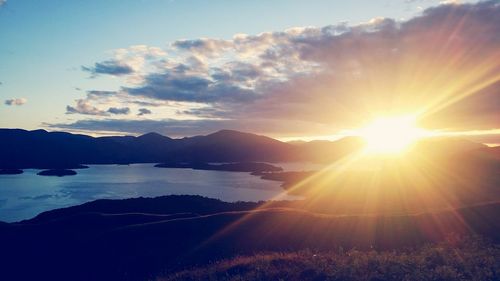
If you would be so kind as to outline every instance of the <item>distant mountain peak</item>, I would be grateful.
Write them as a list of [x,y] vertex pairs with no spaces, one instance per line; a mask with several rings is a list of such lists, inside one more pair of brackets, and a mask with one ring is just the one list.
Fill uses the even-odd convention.
[[235,130],[224,129],[208,135],[206,136],[227,136],[244,135],[254,135],[254,134],[242,132]]
[[238,130],[233,130],[223,129],[225,130],[220,130],[214,133],[204,136],[205,138],[215,140],[240,140],[251,141],[249,140],[258,141],[263,141],[277,143],[281,143],[283,142],[277,140],[270,137],[265,136],[252,133],[237,131]]
[[229,137],[256,137],[270,139],[276,140],[272,138],[267,136],[261,135],[254,133],[244,132],[236,130],[224,129],[223,129],[216,132],[206,135],[206,137],[222,137],[226,138]]
[[151,132],[144,134],[138,137],[140,139],[171,139],[171,138],[160,134],[155,132]]

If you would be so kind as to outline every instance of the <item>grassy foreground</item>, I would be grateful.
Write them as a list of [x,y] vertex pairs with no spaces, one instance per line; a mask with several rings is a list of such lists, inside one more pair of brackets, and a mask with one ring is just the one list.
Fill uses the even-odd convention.
[[407,280],[500,280],[500,246],[486,241],[477,237],[469,237],[433,244],[426,245],[419,248],[396,251],[359,251],[355,249],[347,250],[340,248],[334,252],[320,252],[304,251],[285,253],[264,253],[251,256],[243,256],[217,262],[205,267],[192,269],[179,272],[155,279],[159,281],[202,280],[318,280],[368,280],[372,281]]

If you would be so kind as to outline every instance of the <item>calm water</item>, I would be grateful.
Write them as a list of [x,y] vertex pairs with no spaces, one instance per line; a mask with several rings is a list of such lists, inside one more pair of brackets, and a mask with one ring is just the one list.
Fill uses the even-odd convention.
[[[151,197],[175,194],[193,194],[216,198],[226,201],[252,201],[265,200],[277,197],[281,199],[297,199],[297,197],[284,194],[279,182],[263,180],[248,173],[159,168],[154,168],[152,164],[135,164],[130,166],[108,165],[91,165],[89,169],[78,170],[78,175],[63,177],[46,177],[35,175],[39,170],[26,170],[20,175],[0,175],[0,221],[12,222],[30,218],[43,211],[80,204],[91,200],[106,198],[115,199],[137,197]],[[286,170],[306,170],[318,168],[314,165],[292,163],[290,164],[278,164]]]

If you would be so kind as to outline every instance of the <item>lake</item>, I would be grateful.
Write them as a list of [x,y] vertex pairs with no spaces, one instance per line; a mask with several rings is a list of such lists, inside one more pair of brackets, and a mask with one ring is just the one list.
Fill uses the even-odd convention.
[[[263,180],[248,173],[238,172],[209,171],[186,169],[154,168],[152,164],[134,164],[130,165],[90,165],[88,169],[77,170],[78,174],[74,176],[60,177],[47,177],[35,175],[39,170],[28,169],[19,175],[0,175],[0,221],[11,222],[31,218],[44,211],[71,206],[98,199],[117,199],[137,197],[153,197],[165,195],[180,194],[200,195],[231,202],[238,201],[254,201],[274,199],[294,200],[300,197],[285,194],[279,182]],[[312,164],[294,163],[276,163],[286,170],[309,170],[316,169],[321,166]]]

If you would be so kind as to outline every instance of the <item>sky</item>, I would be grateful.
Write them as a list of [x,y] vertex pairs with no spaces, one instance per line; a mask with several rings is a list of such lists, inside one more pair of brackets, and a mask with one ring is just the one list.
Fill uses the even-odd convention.
[[13,128],[59,130],[96,135],[137,135],[153,131],[173,137],[207,134],[222,129],[233,129],[263,134],[281,139],[322,139],[343,136],[380,116],[415,115],[422,128],[466,137],[485,143],[500,143],[500,1],[445,1],[423,0],[335,1],[224,1],[165,0],[109,1],[0,0],[0,127]]

